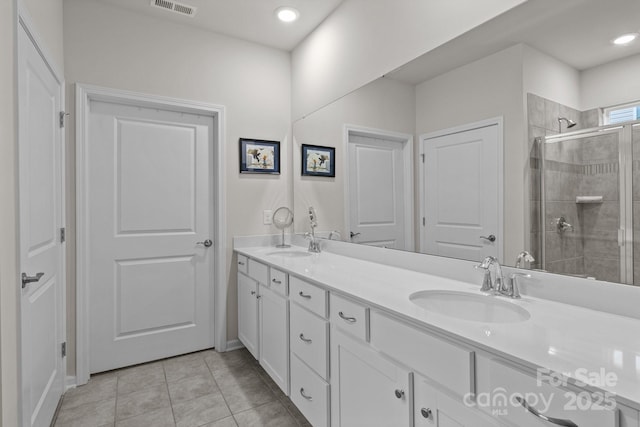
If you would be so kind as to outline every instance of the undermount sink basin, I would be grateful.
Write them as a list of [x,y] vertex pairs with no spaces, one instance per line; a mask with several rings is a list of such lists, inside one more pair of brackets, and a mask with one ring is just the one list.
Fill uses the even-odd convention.
[[491,296],[455,291],[421,291],[411,294],[409,298],[413,303],[426,310],[462,320],[492,323],[515,323],[525,321],[530,318],[530,313],[525,309],[508,301]]
[[305,251],[287,250],[276,250],[266,254],[266,255],[273,256],[279,256],[291,258],[307,257],[311,255],[311,253]]

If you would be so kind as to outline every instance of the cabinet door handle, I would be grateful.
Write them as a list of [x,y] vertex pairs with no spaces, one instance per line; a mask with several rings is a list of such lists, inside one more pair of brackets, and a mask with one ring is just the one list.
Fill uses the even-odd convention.
[[358,320],[354,317],[351,317],[345,316],[343,312],[341,310],[338,314],[340,318],[341,318],[347,322],[352,323],[354,323]]
[[537,410],[529,405],[524,398],[516,395],[515,399],[528,411],[535,416],[548,422],[557,425],[565,427],[578,427],[578,425],[573,422],[569,420],[548,417],[542,414]]
[[301,388],[300,391],[301,396],[307,400],[310,401],[312,401],[312,397],[305,394],[304,388]]
[[300,291],[299,294],[299,296],[303,298],[310,299],[311,297],[311,295],[304,294],[303,291]]
[[250,294],[252,295],[256,295],[256,291],[251,291]]
[[276,284],[280,284],[283,282],[279,280],[278,280],[274,278],[273,280],[272,278],[272,282]]
[[312,339],[305,338],[302,332],[299,336],[300,339],[304,342],[309,344],[312,343]]
[[421,408],[421,410],[420,412],[423,417],[427,419],[431,418],[432,412],[430,408]]
[[404,390],[398,389],[397,390],[396,388],[395,393],[396,398],[401,399],[405,396],[405,394]]

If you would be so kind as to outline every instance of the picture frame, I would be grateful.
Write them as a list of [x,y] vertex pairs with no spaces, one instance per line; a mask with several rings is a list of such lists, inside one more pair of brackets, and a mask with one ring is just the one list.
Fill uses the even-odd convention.
[[314,145],[302,144],[301,149],[302,168],[301,171],[302,176],[310,176],[335,177],[335,147],[331,147]]
[[239,157],[240,174],[280,174],[280,141],[275,141],[254,139],[240,138],[239,143],[240,156]]

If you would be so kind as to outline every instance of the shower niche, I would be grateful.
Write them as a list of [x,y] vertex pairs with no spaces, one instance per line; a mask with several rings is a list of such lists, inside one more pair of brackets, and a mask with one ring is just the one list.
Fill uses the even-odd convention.
[[[634,235],[640,236],[640,122],[597,127],[597,114],[573,112],[576,127],[569,129],[562,127],[563,133],[538,129],[530,124],[530,135],[534,132],[530,154],[531,192],[531,246],[536,262],[532,267],[555,273],[629,284],[640,284],[640,244],[634,244]],[[547,114],[549,126],[553,123]]]

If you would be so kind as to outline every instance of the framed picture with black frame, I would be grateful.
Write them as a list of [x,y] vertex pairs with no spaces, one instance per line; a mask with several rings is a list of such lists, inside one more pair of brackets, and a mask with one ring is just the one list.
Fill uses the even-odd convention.
[[280,174],[280,141],[275,141],[241,138],[239,139],[240,154],[239,158],[240,164],[240,174],[248,173],[255,174]]
[[301,148],[302,152],[302,176],[312,176],[335,177],[335,147],[330,147],[302,144]]

